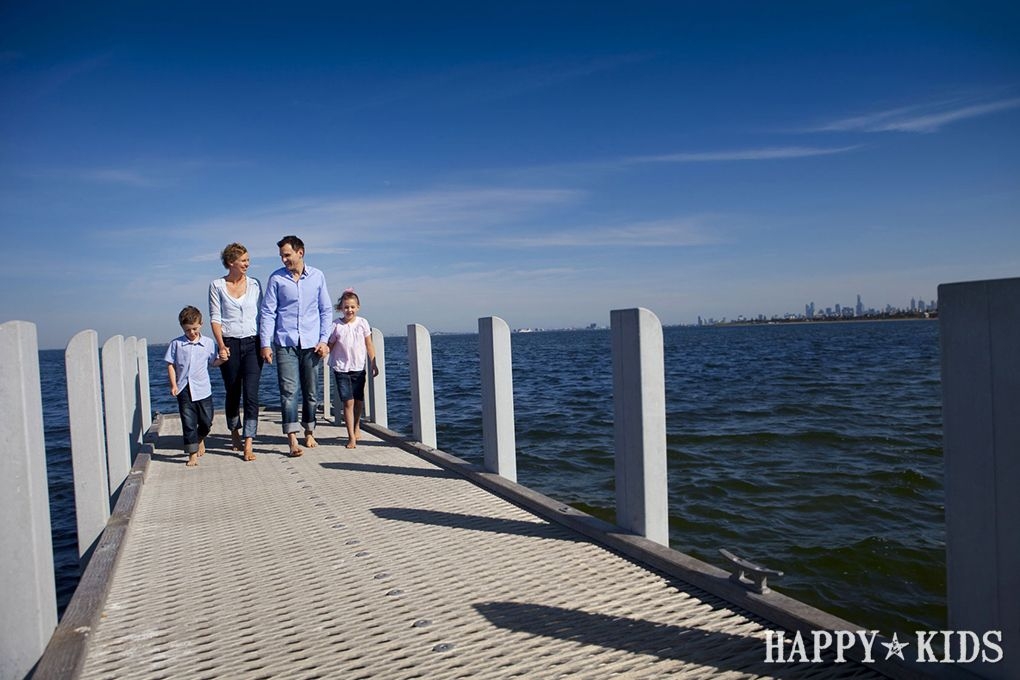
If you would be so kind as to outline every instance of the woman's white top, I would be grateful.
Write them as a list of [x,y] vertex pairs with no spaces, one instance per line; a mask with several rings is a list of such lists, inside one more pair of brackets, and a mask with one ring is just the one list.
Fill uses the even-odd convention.
[[220,323],[223,337],[243,338],[258,335],[258,316],[262,298],[261,285],[257,279],[246,276],[247,281],[245,292],[240,298],[234,298],[227,291],[225,279],[221,277],[212,281],[209,288],[209,301],[210,323]]

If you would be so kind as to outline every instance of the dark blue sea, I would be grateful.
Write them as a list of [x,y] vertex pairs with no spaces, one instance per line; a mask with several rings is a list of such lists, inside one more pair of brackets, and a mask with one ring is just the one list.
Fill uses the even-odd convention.
[[[938,324],[930,321],[890,321],[664,329],[671,547],[720,566],[719,547],[785,572],[774,588],[863,626],[888,634],[946,627],[945,546]],[[611,522],[614,516],[612,366],[608,330],[519,333],[512,336],[519,482]],[[59,608],[65,607],[79,578],[62,350],[40,352]],[[482,462],[478,335],[435,335],[432,339],[439,448],[473,462]],[[385,342],[390,429],[411,433],[406,337],[388,337]],[[176,404],[165,383],[164,345],[151,345],[149,358],[153,411],[176,414]],[[264,406],[279,407],[275,370],[267,365],[260,385]],[[215,403],[222,408],[222,389],[214,374]]]

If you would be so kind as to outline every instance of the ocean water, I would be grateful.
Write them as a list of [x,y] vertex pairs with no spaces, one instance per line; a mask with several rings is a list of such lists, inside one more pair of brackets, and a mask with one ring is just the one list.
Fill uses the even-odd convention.
[[[884,634],[943,628],[946,620],[944,503],[942,469],[938,324],[922,321],[665,328],[670,540],[672,547],[722,567],[720,547],[786,573],[771,584],[777,590]],[[611,522],[614,516],[612,365],[608,330],[520,333],[512,336],[518,475],[521,483]],[[59,607],[66,606],[78,579],[77,554],[62,350],[40,353]],[[475,463],[482,460],[477,335],[436,335],[432,338],[438,447]],[[405,337],[386,338],[387,391],[390,429],[412,432]],[[149,346],[153,411],[175,414],[177,405],[165,386],[164,346]],[[274,368],[267,366],[261,381],[263,405],[279,408]],[[222,390],[214,376],[214,400],[222,408]]]

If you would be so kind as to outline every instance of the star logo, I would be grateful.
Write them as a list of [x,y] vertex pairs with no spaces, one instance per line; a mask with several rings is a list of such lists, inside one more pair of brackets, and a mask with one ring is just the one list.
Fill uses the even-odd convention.
[[891,642],[882,642],[881,644],[887,648],[886,660],[887,660],[894,655],[898,657],[902,660],[904,660],[903,650],[910,644],[908,643],[900,643],[896,634],[894,631]]

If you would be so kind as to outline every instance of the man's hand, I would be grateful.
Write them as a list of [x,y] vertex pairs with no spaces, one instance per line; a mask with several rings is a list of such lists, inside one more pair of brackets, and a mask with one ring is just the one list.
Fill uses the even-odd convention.
[[330,350],[328,346],[325,342],[321,342],[316,345],[315,350],[317,354],[320,358],[324,358],[329,355]]
[[261,351],[261,355],[263,359],[266,363],[272,364],[273,360],[273,353],[272,349],[268,347],[264,347]]

